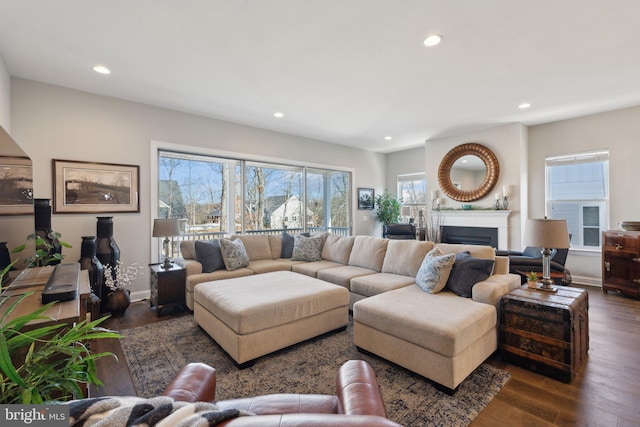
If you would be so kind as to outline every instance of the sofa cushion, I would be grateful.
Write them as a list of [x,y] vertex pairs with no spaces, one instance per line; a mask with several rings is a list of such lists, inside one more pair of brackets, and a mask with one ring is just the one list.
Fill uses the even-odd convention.
[[324,260],[319,261],[311,262],[301,262],[297,264],[291,266],[292,271],[312,277],[316,278],[319,271],[330,268],[334,268],[343,266],[343,264],[337,263],[332,261]]
[[186,259],[190,259],[197,260],[196,254],[195,251],[195,241],[193,240],[185,240],[180,243],[180,250],[182,258]]
[[231,237],[232,242],[240,238],[243,244],[250,261],[253,261],[267,259],[273,259],[271,252],[271,248],[268,235],[235,235]]
[[433,242],[426,241],[406,240],[389,240],[387,247],[382,268],[382,273],[389,273],[415,277],[426,255],[433,247]]
[[240,239],[231,240],[225,239],[220,239],[222,256],[227,270],[232,271],[249,265],[249,258],[244,246],[243,241]]
[[327,237],[322,250],[322,259],[337,262],[343,264],[348,264],[351,252],[355,239],[353,236],[342,236],[333,234],[329,234]]
[[210,241],[196,241],[194,245],[196,257],[196,260],[202,264],[202,272],[207,273],[222,269],[225,269],[225,265],[220,248],[220,240],[212,240]]
[[386,292],[403,287],[415,284],[415,278],[408,276],[383,272],[374,274],[356,277],[352,278],[350,282],[350,291],[356,294],[368,297]]
[[368,275],[377,273],[376,271],[367,268],[349,265],[342,265],[342,266],[318,271],[317,278],[325,281],[331,283],[350,289],[350,280],[355,277]]
[[[281,237],[282,245],[280,254],[280,258],[291,258],[293,253],[294,243],[294,236],[286,232],[283,232]],[[310,233],[299,233],[306,237],[310,237]]]
[[282,237],[277,235],[268,235],[268,239],[271,253],[271,258],[274,259],[279,259],[281,258],[282,246]]
[[321,259],[323,236],[307,237],[299,234],[294,236],[294,245],[291,259],[295,261],[320,261]]
[[492,260],[477,258],[471,256],[467,250],[456,254],[455,261],[447,282],[446,287],[453,292],[461,297],[470,298],[472,295],[472,289],[475,284],[486,279],[490,276],[494,266],[494,261]]
[[362,267],[381,272],[382,267],[386,251],[388,240],[369,236],[356,236],[354,242],[349,259],[349,265]]
[[354,304],[353,313],[354,320],[388,334],[448,357],[456,356],[497,326],[497,309],[489,304],[478,303],[471,299],[461,298],[451,292],[445,290],[435,295],[425,293],[418,286],[412,285],[358,301]]
[[465,251],[469,252],[471,256],[478,258],[495,260],[496,253],[494,248],[490,246],[478,245],[451,244],[443,243],[439,243],[434,245],[444,254],[452,253],[456,253]]
[[276,260],[268,259],[270,260],[264,260],[250,261],[247,268],[251,270],[256,274],[260,274],[277,271],[291,271],[291,267],[287,263]]
[[193,292],[195,287],[201,283],[224,279],[248,276],[254,274],[253,271],[246,268],[240,268],[234,271],[224,270],[219,270],[209,273],[204,273],[189,275],[186,279],[186,288],[187,292]]
[[416,284],[426,292],[434,294],[439,292],[445,287],[452,268],[455,261],[455,253],[443,254],[438,248],[434,248],[426,255],[416,276]]

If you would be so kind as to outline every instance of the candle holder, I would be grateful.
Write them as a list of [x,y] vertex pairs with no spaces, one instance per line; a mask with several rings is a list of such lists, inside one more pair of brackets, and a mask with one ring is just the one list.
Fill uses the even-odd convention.
[[504,196],[502,202],[502,208],[505,210],[507,210],[508,206],[508,200],[507,196]]

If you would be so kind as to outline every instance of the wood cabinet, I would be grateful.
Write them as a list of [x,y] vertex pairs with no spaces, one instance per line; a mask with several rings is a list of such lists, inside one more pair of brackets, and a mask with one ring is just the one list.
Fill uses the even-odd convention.
[[602,289],[605,294],[610,290],[618,291],[624,294],[638,298],[640,297],[640,231],[625,231],[613,230],[603,232],[602,245]]
[[186,273],[184,268],[176,264],[172,264],[171,268],[167,269],[163,268],[161,264],[150,264],[151,278],[151,290],[150,301],[151,305],[156,307],[158,316],[160,316],[160,311],[167,306],[185,306],[185,287]]

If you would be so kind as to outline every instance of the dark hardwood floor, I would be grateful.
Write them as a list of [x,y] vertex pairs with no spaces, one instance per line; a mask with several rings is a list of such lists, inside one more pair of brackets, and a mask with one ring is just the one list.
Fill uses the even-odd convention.
[[[488,363],[511,372],[512,377],[506,385],[472,423],[474,427],[503,425],[514,426],[574,425],[583,426],[616,426],[621,427],[640,426],[640,301],[612,293],[605,295],[597,288],[575,285],[588,290],[590,303],[589,314],[590,347],[587,361],[570,384],[566,384],[501,361],[499,353],[489,358]],[[111,358],[98,360],[98,374],[105,384],[104,388],[92,389],[92,395],[135,395],[127,367],[117,340],[104,340],[95,346],[95,351],[111,351],[119,357],[120,363]],[[108,319],[103,326],[117,330],[129,328],[191,314],[187,312],[169,311],[158,318],[154,309],[150,309],[148,300],[131,304],[124,317]]]

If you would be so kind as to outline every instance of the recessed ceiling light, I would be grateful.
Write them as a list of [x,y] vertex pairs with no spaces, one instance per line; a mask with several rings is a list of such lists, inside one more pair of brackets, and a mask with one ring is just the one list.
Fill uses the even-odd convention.
[[101,65],[97,65],[93,67],[93,69],[94,71],[101,74],[110,74],[111,71],[106,67]]
[[520,109],[526,109],[531,107],[532,105],[531,103],[525,102],[518,105],[519,110]]
[[384,139],[388,141],[392,140],[392,137],[390,136],[385,136]]
[[424,41],[424,45],[428,47],[432,47],[437,45],[441,43],[443,39],[442,35],[436,34],[432,34],[428,36],[427,36]]
[[284,116],[285,115],[281,112],[276,112],[272,115],[276,118],[283,118]]

